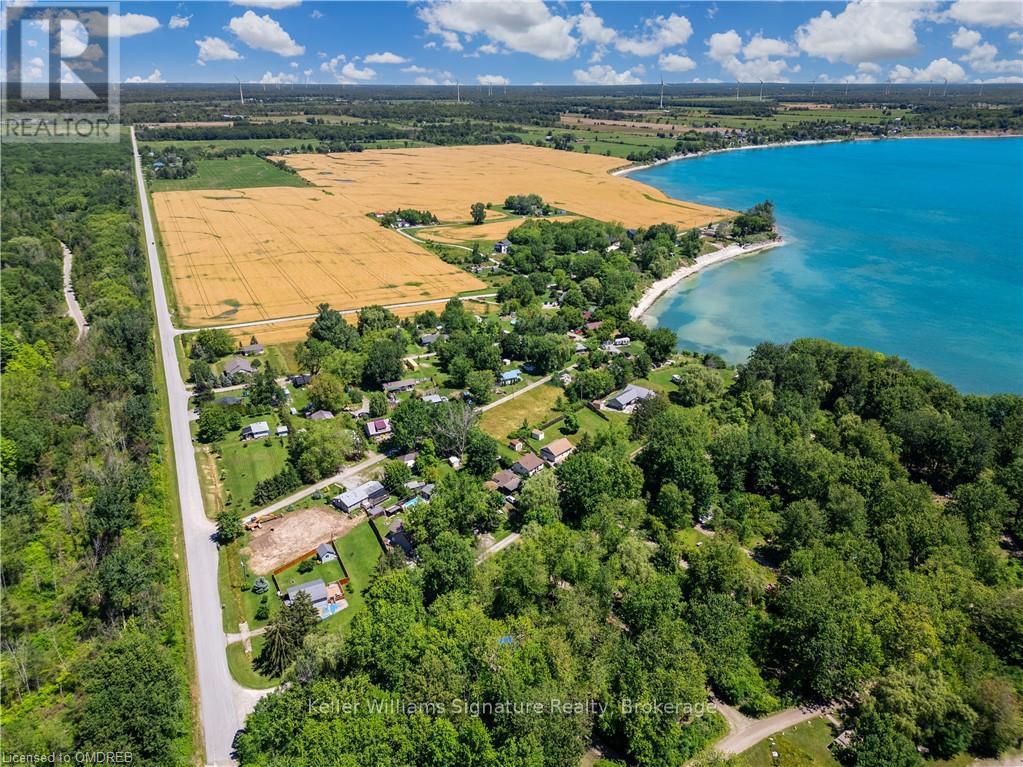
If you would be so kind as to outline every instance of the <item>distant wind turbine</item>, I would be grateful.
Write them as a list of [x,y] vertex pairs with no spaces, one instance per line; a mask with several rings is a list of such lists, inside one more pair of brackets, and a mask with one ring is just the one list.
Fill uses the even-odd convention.
[[812,82],[811,92],[810,96],[813,97],[815,93],[815,88],[818,77],[819,76],[815,75]]
[[930,98],[932,94],[933,85],[933,81],[929,81],[928,94],[928,98]]
[[243,93],[242,86],[240,79],[235,75],[235,79],[237,80],[239,87],[239,92],[241,105],[244,106],[244,97]]
[[849,81],[846,81],[845,94],[847,97],[849,90]]
[[740,88],[740,83],[738,79],[736,81],[737,88],[736,86],[736,99],[738,102],[739,98]]
[[892,82],[890,78],[886,80],[886,86],[884,94],[886,98],[889,95]]
[[461,103],[460,98],[460,82],[456,81],[456,95],[457,103],[459,104]]
[[948,81],[946,77],[944,80],[944,87],[942,95],[943,99],[947,94],[947,89]]
[[664,86],[663,73],[660,78],[660,103],[659,107],[662,111],[664,108],[663,102],[664,92]]
[[978,97],[981,97],[983,93],[983,87],[984,83],[982,82],[981,81],[979,88]]
[[759,99],[762,103],[763,99],[764,82],[761,78],[760,83],[760,88]]

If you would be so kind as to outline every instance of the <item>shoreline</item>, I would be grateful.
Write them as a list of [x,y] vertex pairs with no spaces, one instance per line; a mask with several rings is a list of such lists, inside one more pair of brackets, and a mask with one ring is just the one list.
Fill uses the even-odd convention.
[[784,238],[780,236],[766,242],[749,245],[729,245],[717,251],[697,257],[694,263],[680,267],[669,276],[655,282],[646,289],[635,306],[630,309],[629,318],[633,320],[639,320],[667,293],[682,281],[711,266],[740,257],[757,253],[786,244]]
[[636,172],[649,169],[673,162],[699,158],[722,153],[751,150],[820,145],[839,143],[898,140],[945,139],[976,139],[1023,138],[1023,134],[983,133],[950,135],[921,133],[921,134],[879,137],[863,136],[850,139],[823,139],[781,142],[755,145],[747,145],[707,150],[690,154],[676,154],[664,159],[638,165],[628,165],[609,171],[612,176],[623,176]]

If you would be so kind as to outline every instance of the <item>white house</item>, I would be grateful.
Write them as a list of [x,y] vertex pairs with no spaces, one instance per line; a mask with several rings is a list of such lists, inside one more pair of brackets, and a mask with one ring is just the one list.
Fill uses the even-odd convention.
[[343,511],[348,512],[374,503],[387,497],[387,490],[379,481],[371,480],[332,498],[331,503]]
[[242,439],[246,440],[259,439],[269,437],[271,433],[267,421],[259,421],[248,425],[242,428],[241,435]]

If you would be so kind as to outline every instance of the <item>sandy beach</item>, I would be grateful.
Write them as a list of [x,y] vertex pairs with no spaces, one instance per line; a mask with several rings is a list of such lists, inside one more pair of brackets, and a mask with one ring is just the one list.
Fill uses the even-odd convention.
[[861,136],[853,138],[795,141],[728,147],[687,154],[677,154],[661,160],[643,164],[625,166],[612,171],[611,175],[625,175],[676,161],[694,159],[715,154],[752,150],[851,142],[900,140],[915,139],[955,139],[1020,138],[1019,134],[980,132],[981,133],[957,134],[925,133],[907,135],[879,137]]
[[683,280],[711,266],[739,257],[756,253],[783,245],[785,241],[780,237],[770,241],[744,246],[739,244],[727,246],[717,251],[699,256],[693,264],[681,267],[668,276],[655,282],[646,289],[638,303],[630,311],[630,319],[636,320],[640,318],[669,290]]

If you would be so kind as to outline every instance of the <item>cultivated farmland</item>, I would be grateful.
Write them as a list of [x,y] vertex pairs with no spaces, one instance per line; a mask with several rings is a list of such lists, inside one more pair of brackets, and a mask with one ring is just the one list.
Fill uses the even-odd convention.
[[484,287],[478,279],[445,262],[396,232],[384,229],[364,215],[366,209],[357,201],[328,189],[269,187],[223,191],[189,191],[154,193],[153,198],[182,324],[197,326],[285,317],[313,313],[317,304],[326,302],[339,309],[439,299]]
[[331,189],[365,211],[411,208],[430,210],[443,221],[467,221],[471,204],[476,201],[502,203],[508,195],[537,193],[549,203],[576,214],[607,221],[618,221],[633,228],[667,222],[686,228],[703,225],[735,215],[729,211],[670,198],[654,188],[625,177],[613,176],[608,172],[623,165],[622,159],[522,145],[501,145],[443,147],[423,149],[400,149],[337,154],[294,154],[282,158],[311,183]]

